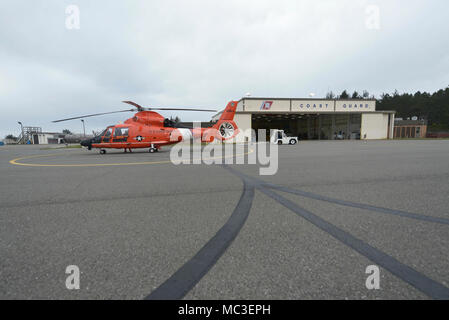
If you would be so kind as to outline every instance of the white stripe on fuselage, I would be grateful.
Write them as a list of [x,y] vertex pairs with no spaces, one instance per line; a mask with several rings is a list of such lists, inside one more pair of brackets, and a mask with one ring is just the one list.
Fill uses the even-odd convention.
[[193,139],[192,131],[190,129],[184,128],[178,128],[177,130],[179,131],[182,137],[182,141],[189,141]]

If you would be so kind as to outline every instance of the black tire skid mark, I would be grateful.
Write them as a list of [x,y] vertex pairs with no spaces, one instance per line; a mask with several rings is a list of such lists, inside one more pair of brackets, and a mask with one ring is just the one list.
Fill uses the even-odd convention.
[[239,201],[231,216],[222,228],[188,261],[169,278],[145,298],[145,300],[169,300],[182,299],[208,272],[220,258],[237,236],[247,219],[251,208],[255,193],[255,186],[246,179],[242,178],[243,182],[243,191]]
[[449,299],[449,288],[430,278],[410,267],[400,262],[394,258],[343,230],[287,199],[267,188],[272,187],[281,188],[272,184],[268,184],[258,179],[246,175],[227,166],[228,170],[238,176],[251,182],[263,193],[276,201],[330,235],[375,263],[381,266],[402,280],[408,283],[431,298],[445,300]]

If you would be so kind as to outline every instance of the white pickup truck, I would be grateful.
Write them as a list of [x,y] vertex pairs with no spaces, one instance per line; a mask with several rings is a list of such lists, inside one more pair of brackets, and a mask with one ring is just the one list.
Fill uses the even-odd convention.
[[271,143],[276,144],[287,144],[294,145],[298,143],[298,139],[297,137],[287,136],[284,130],[272,130],[270,141]]

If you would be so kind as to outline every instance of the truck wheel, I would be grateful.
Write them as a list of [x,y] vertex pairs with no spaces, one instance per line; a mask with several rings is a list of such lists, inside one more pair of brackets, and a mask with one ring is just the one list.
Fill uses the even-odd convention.
[[276,144],[281,145],[284,143],[282,141],[277,141],[279,142]]
[[294,145],[298,142],[294,139],[291,139],[289,143],[291,144],[289,145]]

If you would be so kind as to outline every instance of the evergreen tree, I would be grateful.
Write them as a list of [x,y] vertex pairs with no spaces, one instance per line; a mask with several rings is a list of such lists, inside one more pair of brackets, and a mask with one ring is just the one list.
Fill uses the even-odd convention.
[[[449,131],[449,86],[444,89],[438,90],[437,92],[431,93],[418,91],[414,94],[406,93],[401,94],[397,89],[392,93],[382,93],[377,101],[377,110],[393,110],[397,112],[395,117],[408,118],[416,116],[419,118],[428,120],[429,131]],[[337,97],[340,99],[366,99],[370,98],[375,99],[374,95],[370,95],[368,91],[364,90],[361,96],[356,90],[350,97],[346,89]],[[326,95],[327,99],[331,97],[332,91]]]
[[348,99],[349,97],[349,96],[346,90],[345,90],[340,94],[339,99]]
[[335,99],[336,95],[331,91],[329,91],[326,95],[326,99]]
[[440,131],[449,130],[449,86],[446,88],[433,93],[421,92],[419,91],[413,94],[406,93],[401,94],[396,90],[392,95],[387,93],[382,94],[377,103],[377,110],[394,110],[397,112],[396,117],[409,118],[415,116],[419,118],[428,120],[429,130],[432,131]]
[[362,94],[363,99],[369,99],[369,92],[366,90],[364,90]]

